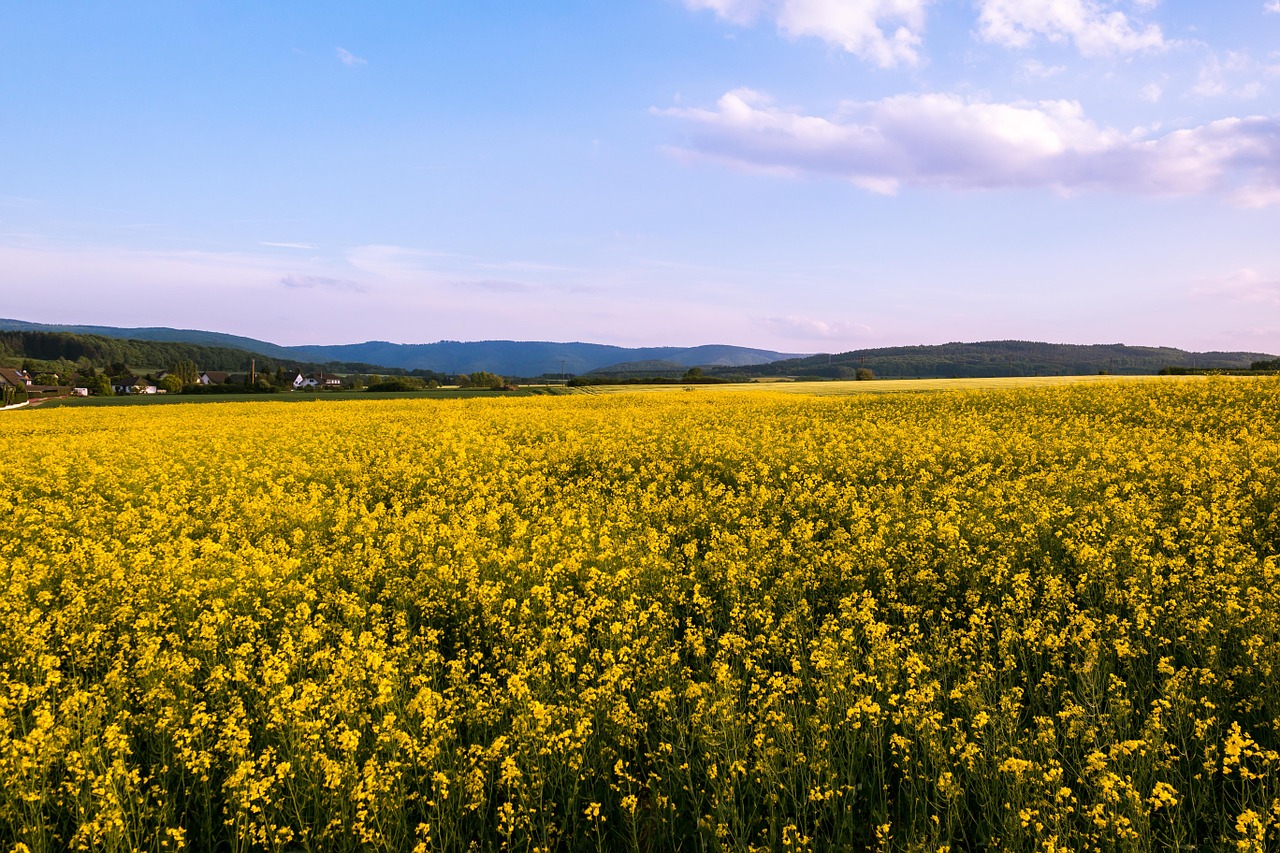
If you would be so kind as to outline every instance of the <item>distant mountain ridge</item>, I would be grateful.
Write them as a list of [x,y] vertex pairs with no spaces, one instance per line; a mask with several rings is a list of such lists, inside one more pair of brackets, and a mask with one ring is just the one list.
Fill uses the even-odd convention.
[[0,318],[0,331],[56,332],[235,349],[287,362],[352,365],[351,369],[372,372],[374,367],[429,370],[445,374],[469,373],[484,370],[512,377],[586,373],[626,375],[676,373],[693,366],[705,368],[710,375],[782,376],[852,378],[858,368],[870,368],[877,377],[964,377],[1074,375],[1104,372],[1120,374],[1153,374],[1167,367],[1214,369],[1247,369],[1251,363],[1277,358],[1272,354],[1242,351],[1197,353],[1169,347],[1145,347],[1120,344],[1060,344],[1011,340],[879,348],[806,356],[728,345],[631,348],[593,343],[492,340],[475,342],[443,341],[427,344],[399,344],[382,341],[337,345],[285,346],[231,334],[163,327],[125,328],[105,326],[41,324]]
[[1012,340],[864,349],[829,355],[825,354],[780,361],[764,366],[749,366],[738,371],[753,375],[792,375],[831,378],[852,378],[858,368],[867,368],[880,378],[912,377],[919,378],[1068,375],[1105,373],[1139,375],[1154,374],[1167,367],[1210,369],[1248,369],[1253,362],[1271,359],[1276,356],[1253,352],[1193,352],[1167,347],[1130,346],[1122,344],[1062,344]]
[[707,366],[734,367],[766,363],[790,356],[783,353],[725,345],[706,345],[686,348],[674,347],[631,348],[593,343],[492,340],[471,342],[443,341],[427,344],[398,344],[374,341],[359,344],[293,347],[289,349],[310,360],[362,361],[409,369],[429,369],[444,373],[463,373],[486,370],[503,375],[528,376],[565,373],[578,374],[625,361],[664,360],[687,366]]
[[290,352],[290,348],[251,338],[215,332],[157,327],[123,328],[119,327],[88,325],[46,324],[10,319],[0,319],[0,331],[26,331],[59,332],[115,338],[163,342],[177,342],[238,349],[282,359],[299,359],[297,355]]
[[335,345],[284,346],[250,338],[214,332],[163,327],[122,328],[109,326],[44,324],[0,318],[0,330],[62,332],[149,341],[181,342],[240,349],[280,359],[314,363],[348,362],[411,370],[420,369],[452,374],[485,370],[503,375],[532,377],[544,374],[579,374],[622,362],[667,361],[687,367],[738,367],[800,357],[794,354],[727,345],[634,348],[579,342],[508,341],[504,340],[471,342],[447,341],[425,344],[400,344],[382,341]]

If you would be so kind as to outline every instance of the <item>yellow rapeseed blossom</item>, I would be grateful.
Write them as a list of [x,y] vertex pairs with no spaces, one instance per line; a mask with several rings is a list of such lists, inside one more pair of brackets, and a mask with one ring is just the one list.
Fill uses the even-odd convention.
[[1280,849],[1280,392],[1274,379],[1209,379],[845,397],[727,391],[495,400],[230,403],[15,412],[0,423],[0,850],[246,850],[691,849],[1075,850]]

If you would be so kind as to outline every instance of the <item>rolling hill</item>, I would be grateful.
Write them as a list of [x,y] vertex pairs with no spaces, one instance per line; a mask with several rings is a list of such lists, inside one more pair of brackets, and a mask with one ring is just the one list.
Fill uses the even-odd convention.
[[1097,374],[1101,372],[1137,375],[1157,373],[1167,366],[1199,369],[1249,369],[1251,362],[1275,358],[1266,354],[1250,352],[1191,352],[1175,348],[1131,346],[1120,344],[1079,345],[1007,340],[869,349],[783,360],[768,365],[741,367],[737,372],[753,375],[792,375],[831,378],[851,378],[858,368],[869,368],[880,378],[910,377],[927,378]]
[[162,327],[124,328],[105,326],[43,324],[0,318],[0,331],[40,331],[216,348],[219,364],[230,359],[231,351],[256,354],[287,363],[325,365],[334,370],[374,372],[378,369],[426,370],[444,374],[470,373],[482,370],[513,377],[596,373],[631,377],[646,374],[677,375],[690,366],[703,367],[709,375],[732,374],[753,376],[784,375],[821,378],[851,378],[858,368],[870,368],[877,377],[971,377],[1093,374],[1104,371],[1119,374],[1154,374],[1167,367],[1211,369],[1247,369],[1253,362],[1276,358],[1270,354],[1251,352],[1191,352],[1174,348],[1109,344],[1079,345],[1010,340],[865,349],[841,353],[803,356],[728,345],[632,348],[595,343],[497,340],[469,342],[455,341],[415,344],[370,341],[356,344],[289,346],[223,333]]
[[450,374],[486,370],[503,375],[530,377],[558,373],[578,374],[622,362],[662,360],[685,366],[741,367],[798,355],[726,345],[633,348],[591,343],[494,340],[474,342],[447,341],[425,344],[401,344],[382,341],[370,341],[356,344],[288,346],[223,333],[162,327],[122,328],[104,326],[43,324],[0,318],[0,330],[60,332],[147,341],[178,342],[241,349],[278,359],[320,364],[355,363],[410,370],[421,369]]

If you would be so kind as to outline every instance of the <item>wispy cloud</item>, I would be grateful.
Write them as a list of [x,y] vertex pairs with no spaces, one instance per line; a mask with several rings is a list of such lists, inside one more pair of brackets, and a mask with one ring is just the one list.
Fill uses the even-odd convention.
[[1265,4],[1264,11],[1268,13],[1280,13],[1280,0],[1274,0]]
[[507,280],[485,279],[481,280],[462,280],[453,282],[454,287],[467,291],[481,290],[496,293],[526,293],[538,290],[533,285],[523,282]]
[[1247,51],[1228,51],[1222,54],[1213,53],[1206,57],[1199,66],[1196,83],[1190,93],[1199,97],[1220,97],[1225,96],[1246,99],[1257,98],[1264,90],[1262,77],[1275,73],[1275,69],[1255,60]]
[[374,280],[405,282],[421,282],[442,268],[449,268],[459,260],[459,256],[452,254],[386,244],[370,244],[348,248],[345,253],[345,261],[364,277]]
[[756,324],[785,339],[814,341],[825,340],[848,342],[868,338],[873,334],[871,328],[864,324],[834,320],[824,320],[794,315],[757,318]]
[[366,292],[366,288],[358,282],[352,280],[294,273],[283,276],[279,279],[279,283],[287,288],[296,289],[320,289],[353,292]]
[[685,0],[687,7],[696,10],[711,10],[720,18],[741,26],[751,26],[760,18],[771,19],[782,34],[790,38],[816,37],[883,68],[918,64],[921,35],[925,22],[925,8],[932,0],[756,0]]
[[275,248],[281,248],[307,250],[312,250],[317,248],[315,245],[302,243],[262,241],[261,241],[258,245]]
[[367,60],[363,58],[356,56],[342,47],[336,47],[336,55],[341,62],[349,67],[355,67],[367,65]]
[[1033,79],[1047,79],[1060,74],[1067,70],[1065,65],[1061,65],[1047,66],[1038,59],[1031,58],[1024,61],[1021,65],[1021,70],[1026,77]]
[[1159,25],[1135,23],[1122,12],[1114,10],[1095,0],[978,0],[979,15],[978,28],[982,39],[1010,47],[1027,47],[1040,38],[1056,43],[1071,43],[1083,56],[1101,56],[1163,49],[1167,44]]
[[687,122],[695,131],[682,153],[734,165],[794,175],[807,174],[845,179],[873,192],[892,194],[902,186],[960,189],[1045,188],[1067,193],[1092,189],[1151,195],[1222,194],[1241,206],[1254,207],[1280,202],[1280,119],[1267,116],[1233,117],[1157,136],[1144,129],[1125,132],[1100,126],[1088,118],[1078,102],[1062,100],[1027,103],[991,103],[948,94],[899,95],[872,102],[848,103],[832,117],[806,115],[774,106],[767,97],[745,88],[723,95],[715,109],[672,109],[660,112]]
[[1192,289],[1193,295],[1215,299],[1226,299],[1236,302],[1272,305],[1280,305],[1280,278],[1271,277],[1251,268],[1243,268],[1219,279],[1202,282]]

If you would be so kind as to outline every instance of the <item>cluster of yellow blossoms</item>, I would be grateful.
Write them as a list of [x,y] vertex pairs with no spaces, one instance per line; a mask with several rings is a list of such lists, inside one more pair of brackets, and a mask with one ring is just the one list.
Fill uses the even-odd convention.
[[446,850],[489,849],[1280,850],[1280,383],[1225,379],[1194,382],[1124,382],[1039,389],[834,397],[718,392],[490,400],[211,404],[37,411],[0,418],[0,835],[4,849]]

